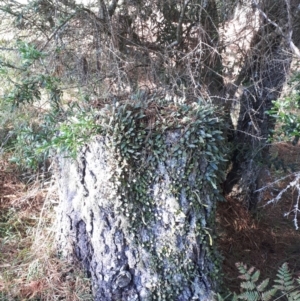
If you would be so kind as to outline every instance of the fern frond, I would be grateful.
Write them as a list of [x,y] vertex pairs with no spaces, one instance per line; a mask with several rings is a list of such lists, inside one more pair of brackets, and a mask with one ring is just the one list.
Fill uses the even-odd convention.
[[291,281],[284,282],[282,281],[275,280],[273,281],[278,283],[279,284],[274,284],[274,287],[280,290],[284,293],[287,293],[292,290],[296,288],[295,287],[293,284],[295,282]]
[[256,287],[255,283],[251,281],[245,281],[247,282],[242,282],[240,286],[242,286],[240,287],[246,290],[254,290]]
[[300,291],[296,290],[298,291],[294,291],[288,294],[288,301],[300,301]]
[[258,301],[260,298],[260,296],[258,292],[254,291],[247,291],[243,293],[238,296],[238,298],[246,301]]
[[[260,270],[256,270],[255,272],[251,277],[251,279],[253,282],[257,282],[260,276]],[[250,271],[249,269],[248,273]]]
[[247,265],[244,264],[239,262],[240,263],[236,263],[236,266],[240,274],[240,276],[238,278],[249,281],[251,278],[251,274],[248,273],[248,270]]
[[277,275],[278,279],[286,281],[289,281],[293,279],[289,269],[287,263],[284,263],[279,269]]
[[[216,295],[216,301],[224,301],[229,300],[234,301],[238,301],[238,299],[236,293],[231,293],[231,292],[225,296],[223,296],[218,293]],[[229,298],[232,296],[232,299]]]
[[260,292],[264,292],[264,291],[268,285],[269,283],[269,278],[268,278],[264,280],[257,286],[257,290]]
[[[250,281],[254,276],[254,280],[257,276],[257,272],[258,272],[258,276],[259,278],[260,271],[257,271],[252,275],[255,270],[255,267],[251,267],[248,269],[246,264],[240,263],[236,263],[236,265],[240,274],[240,276],[238,278],[248,281]],[[254,282],[256,281],[255,279]]]
[[[279,269],[277,273],[277,277],[274,282],[272,288],[267,290],[269,283],[269,279],[265,279],[259,283],[260,271],[252,267],[248,269],[247,265],[240,263],[236,264],[240,274],[239,278],[243,280],[240,285],[242,293],[238,295],[234,295],[234,301],[240,300],[251,301],[261,301],[282,300],[282,298],[289,301],[300,301],[300,290],[295,290],[299,287],[300,289],[300,278],[297,279],[298,286],[296,286],[296,282],[291,273],[286,262]],[[278,298],[277,294],[281,294]]]
[[233,295],[232,301],[238,301],[238,296],[235,292]]
[[290,271],[289,270],[287,263],[284,263],[279,269],[277,275],[277,279],[274,280],[275,283],[273,287],[278,289],[282,291],[282,293],[289,293],[290,291],[295,289],[295,285],[294,284],[295,280],[294,280]]
[[271,300],[271,297],[272,299],[275,295],[277,291],[277,289],[275,288],[271,288],[271,289],[267,291],[262,293],[261,296],[261,300],[263,301],[267,301]]
[[255,271],[255,267],[251,266],[253,267],[250,267],[248,271],[249,275],[250,275]]

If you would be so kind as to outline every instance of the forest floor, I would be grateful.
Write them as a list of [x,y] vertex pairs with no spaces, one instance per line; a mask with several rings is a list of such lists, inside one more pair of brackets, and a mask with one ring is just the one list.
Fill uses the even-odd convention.
[[55,232],[53,228],[55,221],[55,208],[58,200],[53,179],[41,178],[41,175],[34,178],[26,178],[12,165],[2,158],[0,162],[0,301],[24,301],[28,300],[37,301],[53,301],[57,300],[76,301],[88,301],[93,299],[90,293],[89,280],[85,278],[79,268],[70,265],[58,257],[55,248]]
[[[245,264],[249,267],[253,266],[261,271],[260,280],[269,278],[273,281],[276,276],[278,269],[283,263],[287,262],[291,271],[295,277],[300,276],[300,231],[295,230],[293,210],[297,199],[298,193],[297,189],[290,187],[282,196],[278,202],[266,205],[268,201],[273,199],[295,179],[295,175],[294,171],[300,171],[300,145],[294,146],[288,143],[278,143],[271,147],[271,156],[274,164],[265,172],[261,181],[264,185],[268,186],[262,194],[262,198],[255,211],[249,212],[238,200],[228,199],[226,202],[218,204],[218,243],[219,249],[223,258],[224,288],[232,291],[239,292],[240,282],[238,271],[235,265],[238,261]],[[289,212],[287,216],[284,215]]]
[[[0,162],[0,301],[21,300],[50,300],[85,301],[92,300],[90,295],[89,282],[80,271],[57,257],[54,241],[55,237],[53,229],[57,199],[54,182],[51,178],[47,180],[39,177],[24,180],[17,170],[3,158]],[[286,192],[278,203],[264,206],[269,200],[273,198],[293,180],[292,169],[300,171],[300,145],[295,146],[285,143],[279,143],[272,147],[271,152],[274,163],[262,180],[267,186],[279,178],[285,178],[268,187],[265,191],[256,211],[250,213],[239,201],[229,199],[225,202],[218,205],[218,247],[223,257],[224,287],[229,290],[238,292],[240,282],[235,264],[241,262],[261,270],[261,279],[269,278],[274,279],[278,269],[284,262],[288,262],[291,270],[295,276],[300,276],[300,232],[295,230],[293,218],[293,213],[285,218],[284,213],[292,210],[297,197],[297,191],[291,189]]]

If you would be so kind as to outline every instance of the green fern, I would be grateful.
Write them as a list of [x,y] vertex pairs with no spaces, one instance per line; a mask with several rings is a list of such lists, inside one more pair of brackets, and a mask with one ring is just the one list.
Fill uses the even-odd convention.
[[269,288],[269,279],[266,279],[260,282],[259,279],[260,275],[260,271],[252,267],[248,268],[246,264],[240,263],[236,264],[238,270],[240,274],[238,278],[242,280],[240,285],[241,289],[241,294],[229,294],[226,298],[222,298],[218,293],[217,298],[218,301],[222,301],[227,300],[231,295],[232,297],[231,301],[245,300],[246,301],[271,301],[269,300],[278,301],[286,300],[289,301],[300,301],[300,278],[295,281],[288,267],[287,263],[284,263],[279,269],[277,273],[277,278],[273,281],[275,282],[271,288]]
[[284,263],[279,269],[277,275],[277,279],[275,279],[275,283],[278,283],[273,286],[285,293],[289,292],[289,291],[294,289],[294,282],[295,282],[288,268],[288,267],[287,263]]
[[260,300],[265,301],[269,301],[276,294],[277,290],[275,287],[269,290],[266,290],[269,284],[269,279],[266,279],[259,283],[260,271],[255,269],[253,266],[248,269],[246,265],[242,263],[237,263],[236,265],[238,269],[240,274],[239,278],[243,280],[240,285],[242,293],[236,297],[241,300],[252,301],[258,301]]
[[267,291],[263,292],[262,291],[261,300],[265,300],[265,301],[269,300],[273,300],[272,299],[275,295],[277,291],[277,289],[273,287],[274,288],[272,288]]
[[[295,279],[293,278],[291,273],[286,262],[279,268],[277,275],[277,280],[276,278],[274,282],[276,283],[273,287],[281,291],[282,295],[282,296],[286,296],[287,300],[290,301],[300,301],[300,291],[295,289],[299,288],[299,285],[295,286]],[[298,279],[298,283],[300,283],[299,281]]]
[[248,290],[238,296],[238,299],[250,301],[256,301],[260,300],[260,296],[259,296],[258,292],[251,290],[252,291]]
[[269,283],[269,278],[268,278],[264,280],[257,286],[257,290],[262,293],[264,292],[267,287]]

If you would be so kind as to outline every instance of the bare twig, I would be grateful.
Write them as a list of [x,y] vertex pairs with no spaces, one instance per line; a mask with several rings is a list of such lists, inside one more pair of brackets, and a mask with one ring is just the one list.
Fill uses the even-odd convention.
[[70,16],[59,26],[55,29],[55,30],[50,36],[46,42],[42,47],[40,50],[41,51],[42,51],[46,48],[49,43],[55,36],[59,31],[61,29],[78,13],[76,12]]
[[[295,228],[297,231],[299,229],[298,220],[297,221],[298,215],[299,211],[300,212],[299,208],[300,198],[300,172],[294,173],[295,175],[295,179],[289,183],[286,187],[279,192],[276,197],[268,201],[263,207],[264,207],[271,204],[276,204],[282,198],[283,194],[289,190],[291,188],[296,188],[297,192],[298,192],[297,199],[292,210],[290,212],[286,212],[283,216],[287,216],[292,213],[294,214],[294,218],[293,220]],[[274,182],[256,191],[257,192],[262,191],[280,181],[290,176],[290,175],[286,177],[285,177]]]
[[8,48],[0,47],[0,50],[7,51],[18,51],[18,49],[14,48]]
[[274,181],[271,183],[270,183],[259,189],[254,191],[254,193],[263,191],[275,185],[275,184],[280,182],[294,175],[296,176],[300,173],[299,172],[295,172],[293,173],[292,173],[279,179]]

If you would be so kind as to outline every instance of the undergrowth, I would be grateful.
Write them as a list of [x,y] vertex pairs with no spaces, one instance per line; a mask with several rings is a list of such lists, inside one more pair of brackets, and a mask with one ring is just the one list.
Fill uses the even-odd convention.
[[55,301],[59,300],[74,301],[92,301],[90,282],[79,268],[70,264],[65,260],[58,257],[55,245],[55,229],[53,228],[55,216],[55,209],[57,202],[56,188],[52,180],[42,181],[38,179],[30,184],[26,184],[18,179],[18,173],[11,164],[4,160],[0,160],[0,276],[0,301],[24,301],[28,300],[35,301]]
[[236,264],[240,275],[238,278],[242,280],[240,286],[241,292],[240,294],[234,293],[233,296],[230,294],[225,297],[218,295],[218,301],[230,300],[235,301],[239,300],[254,301],[284,300],[291,301],[300,301],[300,278],[293,278],[292,274],[288,267],[288,263],[284,263],[279,269],[277,273],[276,278],[272,286],[270,286],[270,278],[260,281],[260,270],[253,267],[248,268],[246,264],[240,263]]

